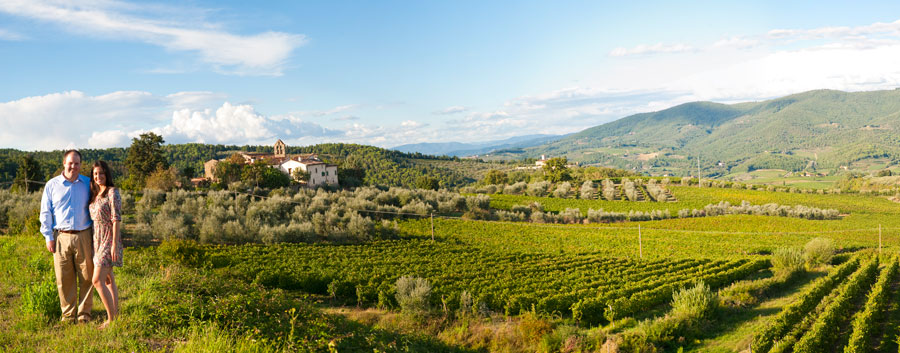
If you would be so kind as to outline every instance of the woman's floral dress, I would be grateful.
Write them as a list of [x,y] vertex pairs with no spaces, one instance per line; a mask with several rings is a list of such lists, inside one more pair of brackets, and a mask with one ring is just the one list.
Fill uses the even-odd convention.
[[[108,267],[114,266],[120,268],[123,264],[123,248],[121,240],[121,232],[117,243],[113,245],[113,221],[121,221],[121,198],[117,188],[110,188],[107,192],[105,197],[99,196],[94,202],[89,205],[90,214],[93,222],[93,239],[94,253],[93,262],[95,266]],[[117,262],[112,261],[112,251],[117,251]]]

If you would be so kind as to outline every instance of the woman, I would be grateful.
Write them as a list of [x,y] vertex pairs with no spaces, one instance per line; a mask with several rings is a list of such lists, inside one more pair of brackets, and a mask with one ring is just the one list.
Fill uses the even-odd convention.
[[94,263],[93,286],[97,289],[107,313],[107,319],[99,328],[104,330],[119,313],[119,298],[112,267],[122,267],[123,249],[120,229],[121,213],[121,200],[118,189],[114,187],[110,170],[106,162],[98,161],[93,164],[92,172],[90,213],[93,224]]

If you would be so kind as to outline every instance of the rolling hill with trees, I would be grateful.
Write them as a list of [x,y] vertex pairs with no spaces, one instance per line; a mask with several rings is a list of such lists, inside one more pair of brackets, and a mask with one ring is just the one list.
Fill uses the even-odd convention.
[[900,156],[900,90],[860,92],[846,92],[830,90],[816,90],[765,101],[734,104],[729,105],[710,102],[687,103],[657,112],[637,114],[573,134],[554,142],[510,152],[507,157],[565,156],[572,161],[588,164],[600,164],[655,174],[685,175],[690,170],[696,172],[698,155],[704,175],[713,176],[758,169],[774,169],[834,173],[844,169],[864,169],[870,161],[877,160],[881,166],[891,166]]

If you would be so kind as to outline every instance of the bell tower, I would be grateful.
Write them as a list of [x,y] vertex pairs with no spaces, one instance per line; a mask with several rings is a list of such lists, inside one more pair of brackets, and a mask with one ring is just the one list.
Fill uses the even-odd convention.
[[284,142],[282,140],[278,139],[274,145],[274,155],[277,157],[285,157],[286,155],[286,146]]

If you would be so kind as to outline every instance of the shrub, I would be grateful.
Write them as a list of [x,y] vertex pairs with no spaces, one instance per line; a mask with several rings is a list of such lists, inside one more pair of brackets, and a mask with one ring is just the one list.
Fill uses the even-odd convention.
[[467,291],[461,291],[459,298],[459,310],[461,314],[469,314],[473,313],[474,308],[473,304],[474,304],[472,295]]
[[466,203],[468,210],[489,210],[490,206],[490,197],[485,195],[478,195],[474,196],[466,197]]
[[45,277],[42,281],[33,283],[26,286],[22,295],[20,309],[23,314],[32,315],[40,315],[45,317],[49,320],[58,318],[61,314],[61,309],[59,303],[59,297],[56,284],[53,278],[49,277]]
[[772,271],[778,276],[784,276],[792,274],[803,269],[804,263],[805,261],[803,252],[798,249],[790,248],[779,248],[773,252],[771,261],[772,263]]
[[414,315],[419,315],[427,313],[429,309],[429,300],[431,293],[431,285],[426,279],[408,276],[403,276],[396,281],[396,299],[403,312]]
[[709,286],[702,282],[698,282],[694,287],[686,289],[681,289],[673,294],[672,310],[671,311],[673,315],[691,319],[697,319],[709,317],[715,311],[718,306],[718,299],[716,293],[711,290]]
[[561,211],[559,215],[562,219],[564,223],[580,223],[583,217],[580,209],[576,208],[567,208],[562,213]]
[[596,193],[597,191],[592,181],[588,180],[583,183],[580,189],[580,199],[596,199]]
[[548,188],[550,187],[550,183],[546,181],[538,181],[540,182],[535,182],[527,185],[527,195],[532,196],[543,197],[547,195]]
[[830,263],[834,255],[835,250],[832,240],[825,238],[814,238],[807,243],[804,247],[804,255],[807,265],[812,268],[824,265]]
[[553,196],[557,198],[568,198],[571,188],[571,184],[568,182],[563,182],[558,184],[557,188],[553,191]]
[[196,241],[186,240],[171,239],[162,241],[157,250],[160,255],[164,260],[164,263],[174,262],[189,267],[199,267],[206,262],[206,251]]

